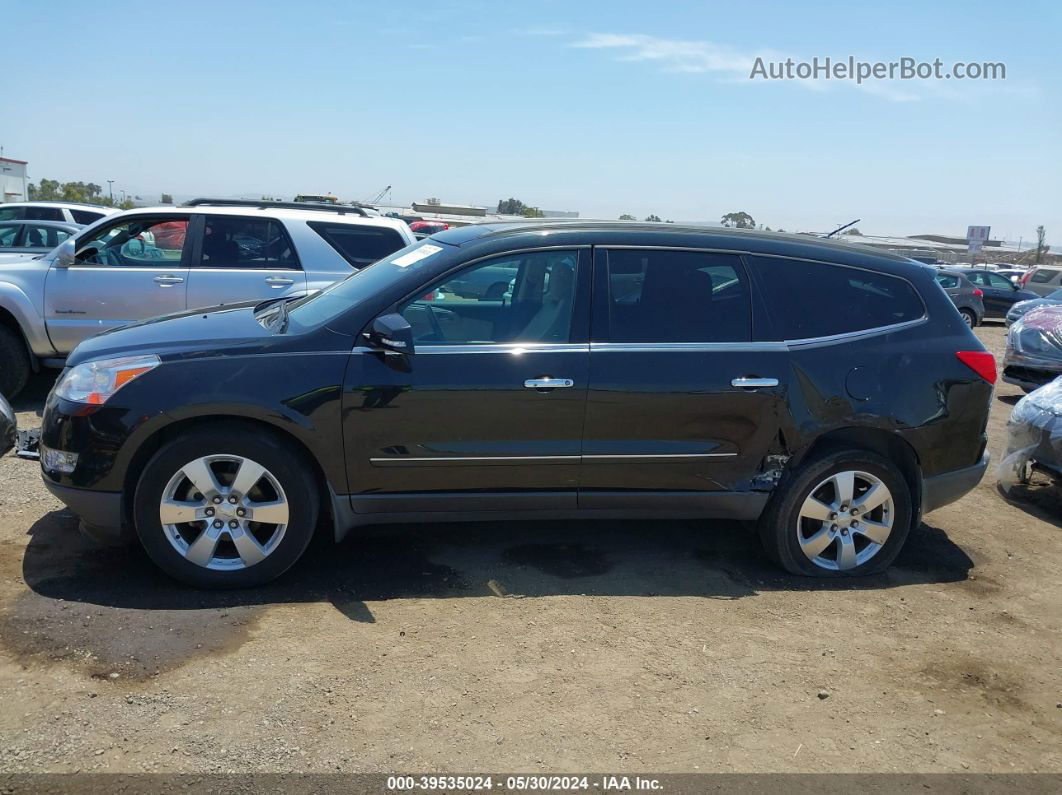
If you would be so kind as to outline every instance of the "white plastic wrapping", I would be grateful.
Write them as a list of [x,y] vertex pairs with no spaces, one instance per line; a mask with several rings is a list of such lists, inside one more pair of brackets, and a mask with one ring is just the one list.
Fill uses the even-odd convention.
[[1034,470],[1041,471],[1062,482],[1062,376],[1022,398],[1015,406],[1008,421],[1008,436],[1006,449],[998,466],[997,475],[1000,486],[1008,493],[1014,486],[1027,484]]

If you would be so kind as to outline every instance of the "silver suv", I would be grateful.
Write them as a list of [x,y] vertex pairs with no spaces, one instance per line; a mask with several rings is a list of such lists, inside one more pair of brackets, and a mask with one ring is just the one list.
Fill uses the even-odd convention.
[[30,372],[41,365],[61,367],[65,356],[86,337],[139,320],[211,306],[277,298],[324,288],[350,273],[416,241],[407,224],[399,220],[371,216],[358,207],[198,199],[181,206],[130,210],[102,218],[39,259],[0,258],[0,393],[10,397],[22,389]]
[[31,201],[29,202],[13,202],[0,204],[0,221],[31,220],[65,222],[85,225],[90,224],[108,215],[120,212],[115,208],[85,203],[54,201]]

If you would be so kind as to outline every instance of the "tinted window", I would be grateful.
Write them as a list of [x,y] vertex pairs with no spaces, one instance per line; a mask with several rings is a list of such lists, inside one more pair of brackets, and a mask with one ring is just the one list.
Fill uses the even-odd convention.
[[42,247],[53,248],[61,243],[69,237],[70,233],[62,229],[50,226],[42,226],[26,224],[22,246],[29,247]]
[[20,207],[5,207],[0,204],[0,221],[17,220],[23,219],[24,215],[24,208]]
[[941,286],[947,289],[959,287],[959,279],[957,276],[946,274],[937,274],[936,279]]
[[10,247],[14,245],[20,227],[17,225],[0,225],[0,246],[6,247]]
[[324,222],[307,222],[309,226],[323,238],[355,268],[361,268],[388,256],[407,244],[397,231],[389,228],[364,225],[340,224]]
[[188,220],[182,219],[136,218],[97,230],[92,236],[82,240],[78,246],[77,259],[84,264],[120,267],[160,267],[180,265],[182,257]]
[[72,217],[76,223],[85,224],[90,224],[103,217],[104,213],[75,209],[71,209]]
[[28,220],[37,220],[60,221],[65,220],[61,209],[52,207],[26,207],[23,217]]
[[299,265],[291,243],[281,223],[271,219],[230,216],[207,216],[205,225],[200,266],[209,267],[258,269],[298,269]]
[[859,331],[915,320],[925,315],[925,307],[913,287],[906,280],[880,273],[842,266],[772,257],[751,257],[761,277],[770,316],[777,337],[792,340],[805,339]]
[[[476,264],[443,281],[424,294],[406,302],[398,310],[412,324],[416,345],[479,344],[506,342],[569,342],[571,333],[571,322],[576,290],[577,251],[548,251],[523,254],[514,261],[513,255]],[[489,273],[492,280],[502,274],[509,286],[499,300],[486,300],[476,297],[464,297],[467,284],[478,281],[483,273]]]
[[1046,283],[1052,281],[1054,277],[1059,273],[1056,270],[1040,268],[1031,277],[1030,281],[1036,283]]
[[635,343],[748,341],[751,337],[751,314],[747,279],[738,256],[680,251],[612,250],[608,252],[608,287],[609,341]]

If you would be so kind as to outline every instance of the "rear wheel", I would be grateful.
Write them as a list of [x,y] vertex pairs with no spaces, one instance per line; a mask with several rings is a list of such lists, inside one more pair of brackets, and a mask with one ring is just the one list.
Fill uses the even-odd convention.
[[316,487],[301,457],[282,441],[266,433],[219,426],[200,429],[164,445],[147,464],[136,489],[134,505],[136,532],[151,559],[171,576],[196,587],[231,588],[260,585],[281,575],[299,559],[311,539],[319,511]]
[[19,333],[6,326],[0,325],[0,393],[9,399],[14,398],[25,386],[28,380],[30,372],[30,363],[28,350],[25,342]]
[[977,326],[977,318],[975,313],[969,309],[964,308],[959,310],[961,316],[968,327],[973,328]]
[[804,464],[781,484],[760,521],[760,533],[767,553],[790,573],[821,577],[858,576],[880,572],[893,562],[909,534],[912,508],[910,490],[896,466],[886,458],[862,450],[844,450],[825,455]]

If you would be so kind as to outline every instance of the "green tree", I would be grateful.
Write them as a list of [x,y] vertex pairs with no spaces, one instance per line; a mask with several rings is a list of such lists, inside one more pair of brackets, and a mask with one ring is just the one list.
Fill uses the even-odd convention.
[[171,194],[165,193],[161,193],[161,204],[167,204],[165,205],[173,204],[173,198]]
[[35,185],[31,183],[28,187],[29,200],[40,201],[60,201],[88,203],[105,206],[118,206],[124,209],[132,206],[132,201],[117,203],[108,196],[103,195],[101,186],[95,183],[81,181],[61,183],[56,180],[42,179]]
[[522,215],[527,207],[523,202],[515,198],[510,198],[506,200],[499,200],[497,210],[498,214]]
[[843,234],[847,235],[862,236],[861,231],[857,227],[853,227],[844,231]]
[[1048,251],[1048,247],[1045,242],[1046,238],[1045,226],[1040,225],[1036,228],[1037,242],[1037,247],[1035,255],[1035,263],[1039,264],[1043,256]]
[[625,213],[620,216],[618,220],[625,221],[633,221],[637,220],[635,216],[630,214]]
[[745,211],[727,213],[721,217],[721,223],[723,226],[747,229],[756,229],[756,224],[752,216]]
[[655,214],[651,214],[644,219],[647,222],[660,222],[661,218]]
[[536,207],[525,206],[522,212],[522,216],[530,218],[540,218],[545,216],[543,211]]

